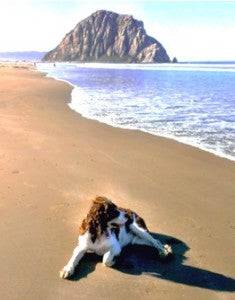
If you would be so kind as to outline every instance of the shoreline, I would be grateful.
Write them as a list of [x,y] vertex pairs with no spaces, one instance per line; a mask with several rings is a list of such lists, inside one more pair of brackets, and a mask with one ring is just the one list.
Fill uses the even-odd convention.
[[[67,105],[72,88],[66,83],[46,77],[43,73],[30,71],[24,68],[0,68],[1,81],[0,86],[1,97],[0,106],[0,177],[0,230],[1,234],[0,251],[2,274],[0,281],[0,295],[2,299],[60,299],[64,298],[77,299],[78,295],[82,299],[157,299],[195,299],[231,299],[231,293],[235,291],[234,268],[234,222],[235,167],[234,163],[189,146],[174,141],[137,131],[120,129],[87,119],[70,109]],[[77,240],[77,228],[90,206],[90,200],[98,194],[105,195],[110,198],[119,206],[133,209],[144,218],[152,233],[162,240],[171,241],[175,255],[175,260],[165,265],[158,261],[155,254],[147,249],[138,248],[128,252],[125,257],[134,265],[129,268],[104,268],[97,257],[87,255],[79,265],[73,280],[61,280],[58,273],[70,257]]]
[[179,138],[177,139],[176,137],[152,132],[142,129],[132,128],[127,126],[117,125],[107,122],[101,121],[101,120],[97,118],[93,118],[84,114],[80,111],[75,108],[71,107],[73,106],[73,93],[78,87],[67,80],[61,79],[55,76],[50,75],[49,72],[45,71],[41,71],[38,69],[34,70],[39,72],[46,73],[46,77],[49,78],[67,83],[69,85],[73,88],[71,92],[70,99],[67,103],[71,110],[73,110],[81,116],[89,120],[97,121],[103,124],[110,126],[114,128],[118,128],[126,130],[130,130],[137,131],[152,135],[153,136],[169,139],[185,145],[190,146],[214,155],[221,158],[227,159],[233,162],[235,162],[235,157],[228,155],[225,154],[216,150],[211,150],[202,145],[197,144],[191,142],[183,141],[183,138]]

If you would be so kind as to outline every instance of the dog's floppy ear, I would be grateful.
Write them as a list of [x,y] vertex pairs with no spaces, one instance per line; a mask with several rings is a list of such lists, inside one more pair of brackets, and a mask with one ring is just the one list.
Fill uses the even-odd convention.
[[104,204],[112,202],[111,201],[105,197],[103,196],[95,196],[97,197],[93,200],[93,204],[102,204],[100,205]]

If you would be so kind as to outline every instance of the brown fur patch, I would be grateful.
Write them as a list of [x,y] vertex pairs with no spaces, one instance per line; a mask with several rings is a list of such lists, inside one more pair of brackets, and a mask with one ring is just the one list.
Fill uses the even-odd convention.
[[107,229],[107,224],[113,217],[117,209],[116,205],[111,202],[110,200],[105,197],[101,196],[97,196],[92,202],[92,204],[86,218],[83,220],[81,225],[79,229],[79,235],[81,235],[85,234],[88,230],[91,235],[91,239],[93,243],[94,243],[96,239],[101,237],[101,236]]

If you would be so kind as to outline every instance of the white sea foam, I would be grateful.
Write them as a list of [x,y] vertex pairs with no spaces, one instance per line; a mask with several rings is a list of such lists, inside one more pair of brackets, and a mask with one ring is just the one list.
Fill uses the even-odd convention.
[[[139,130],[159,136],[170,138],[235,161],[235,123],[233,86],[235,65],[205,65],[193,66],[195,72],[186,72],[180,67],[173,65],[131,65],[97,64],[74,64],[68,64],[44,65],[39,68],[50,73],[47,75],[68,82],[74,86],[69,107],[87,118],[93,119],[117,127]],[[205,72],[200,75],[196,72],[203,67]],[[169,73],[159,73],[158,70],[169,70]],[[229,73],[225,73],[228,67],[234,69]],[[220,76],[210,70],[221,71]],[[176,69],[181,72],[175,73]]]
[[[230,155],[224,153],[224,149],[218,145],[214,149],[208,144],[202,141],[200,137],[196,138],[195,136],[184,136],[186,137],[179,136],[175,136],[169,133],[174,131],[174,124],[165,125],[165,132],[161,129],[157,131],[156,130],[146,129],[144,123],[143,125],[143,120],[136,118],[135,113],[129,113],[122,117],[119,116],[115,113],[107,113],[101,111],[100,109],[98,114],[96,109],[97,105],[101,106],[105,105],[100,103],[98,105],[99,100],[91,96],[84,90],[80,88],[75,87],[72,92],[71,101],[68,106],[80,114],[84,117],[98,121],[116,127],[132,130],[138,130],[155,135],[175,140],[182,143],[199,148],[200,149],[211,153],[224,158],[235,161],[235,150],[234,152],[234,156]],[[197,116],[192,123],[198,124]],[[188,124],[183,124],[181,127],[187,129]],[[197,133],[195,129],[194,134]],[[135,121],[133,125],[133,120]]]

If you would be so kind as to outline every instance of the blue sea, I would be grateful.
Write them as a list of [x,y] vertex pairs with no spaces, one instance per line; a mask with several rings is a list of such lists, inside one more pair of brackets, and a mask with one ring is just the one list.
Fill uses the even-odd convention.
[[40,71],[46,71],[50,77],[68,82],[74,86],[69,107],[87,118],[94,119],[113,126],[131,129],[136,129],[156,135],[174,139],[180,142],[194,146],[231,160],[235,160],[235,63],[227,63],[222,63],[149,64],[92,64],[58,63],[54,64],[42,63],[37,65]]

